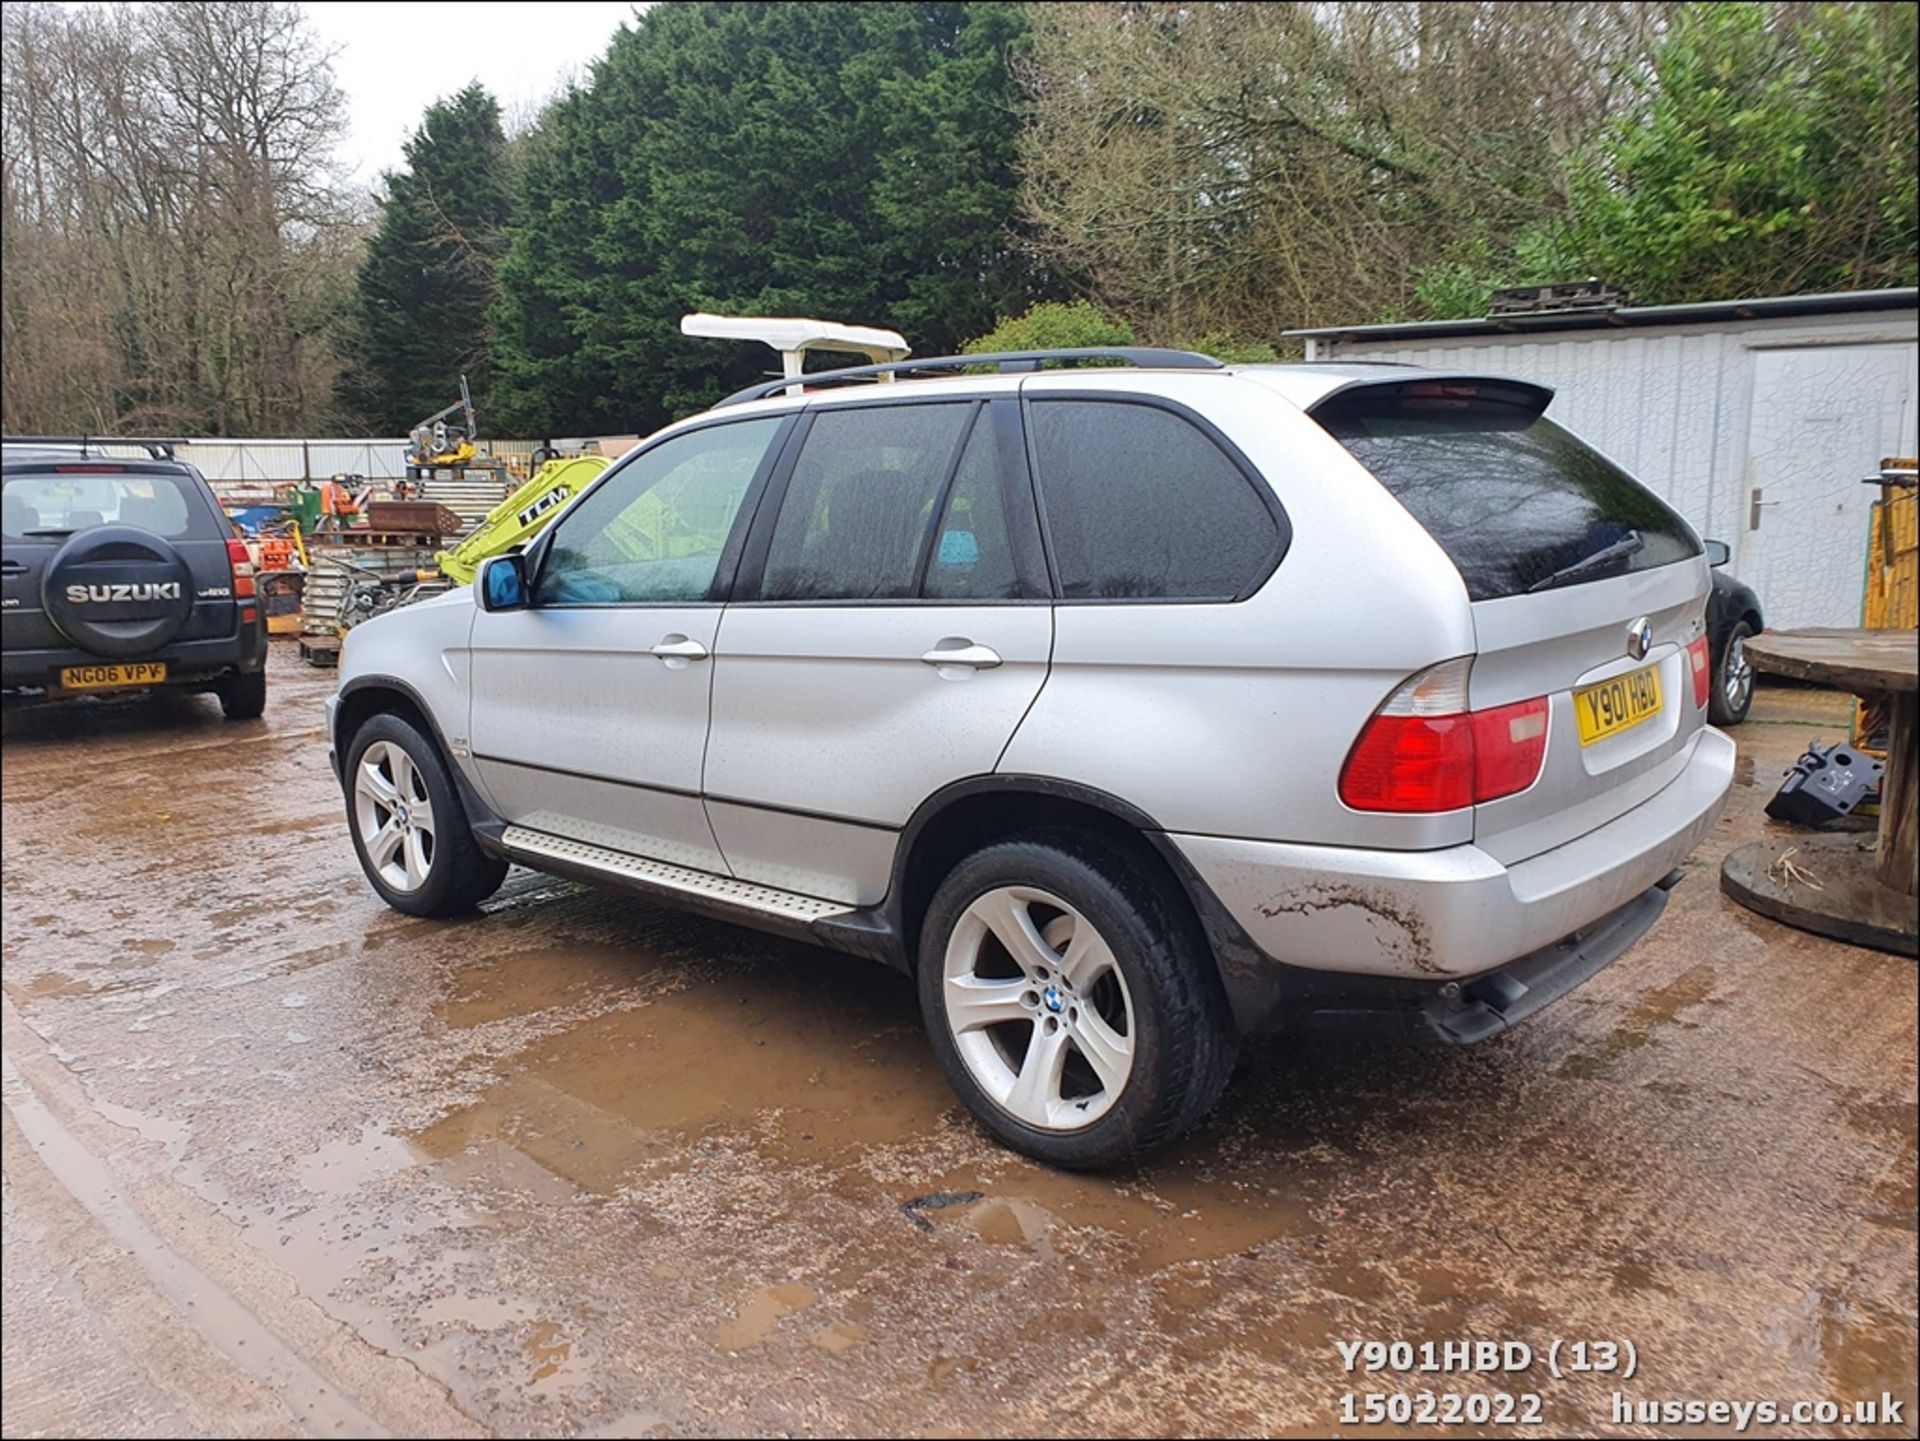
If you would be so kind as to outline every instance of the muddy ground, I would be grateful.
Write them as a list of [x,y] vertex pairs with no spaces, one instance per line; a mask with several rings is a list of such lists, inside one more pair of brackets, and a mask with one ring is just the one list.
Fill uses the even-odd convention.
[[[1810,735],[1842,732],[1842,705],[1809,691],[1765,692],[1741,740],[1741,788],[1653,936],[1610,970],[1512,1035],[1464,1053],[1346,1035],[1294,1037],[1254,1047],[1213,1120],[1169,1157],[1132,1175],[1067,1178],[999,1151],[968,1122],[935,1072],[907,981],[869,964],[517,871],[483,916],[454,924],[411,920],[382,908],[356,870],[318,725],[330,679],[278,648],[266,720],[228,725],[209,698],[10,714],[4,739],[4,1428],[7,1434],[566,1434],[1328,1432],[1352,1390],[1533,1391],[1543,1399],[1537,1434],[1671,1430],[1613,1423],[1610,1399],[1856,1399],[1888,1393],[1916,1406],[1916,970],[1913,962],[1805,937],[1740,911],[1716,892],[1718,856],[1759,833],[1773,780]],[[1336,1342],[1470,1338],[1634,1342],[1637,1375],[1364,1378],[1343,1372]]]

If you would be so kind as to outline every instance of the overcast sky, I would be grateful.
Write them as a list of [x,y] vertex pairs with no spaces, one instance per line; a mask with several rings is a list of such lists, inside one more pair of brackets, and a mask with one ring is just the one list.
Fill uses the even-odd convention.
[[350,125],[339,155],[354,181],[371,187],[382,170],[400,166],[404,141],[419,125],[426,106],[477,79],[491,91],[508,116],[544,101],[570,76],[584,81],[592,61],[603,55],[615,30],[639,8],[630,0],[544,0],[544,4],[510,0],[461,0],[457,3],[365,3],[361,0],[308,0],[303,7],[324,44],[335,50],[334,73],[348,100]]

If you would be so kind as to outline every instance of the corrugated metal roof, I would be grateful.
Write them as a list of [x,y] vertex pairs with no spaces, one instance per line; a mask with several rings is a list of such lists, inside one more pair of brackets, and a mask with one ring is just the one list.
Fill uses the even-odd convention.
[[1435,339],[1456,336],[1497,335],[1574,330],[1712,323],[1771,318],[1915,309],[1920,302],[1920,289],[1908,288],[1755,298],[1729,301],[1505,316],[1492,319],[1465,319],[1354,325],[1284,330],[1285,338],[1347,340]]

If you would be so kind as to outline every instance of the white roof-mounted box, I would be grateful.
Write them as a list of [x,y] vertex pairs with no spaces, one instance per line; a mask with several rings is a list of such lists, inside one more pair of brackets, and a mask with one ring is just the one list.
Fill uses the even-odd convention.
[[685,314],[681,322],[682,333],[690,336],[758,341],[781,353],[784,376],[790,378],[802,375],[804,354],[813,349],[864,355],[875,365],[907,358],[911,349],[898,332],[870,327],[847,325],[810,318],[731,317],[702,313]]

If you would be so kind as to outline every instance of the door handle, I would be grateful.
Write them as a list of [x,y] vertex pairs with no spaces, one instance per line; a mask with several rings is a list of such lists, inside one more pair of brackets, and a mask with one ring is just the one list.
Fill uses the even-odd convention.
[[706,659],[710,653],[703,644],[680,633],[671,633],[651,648],[651,654],[660,658],[669,669],[684,669],[693,661]]
[[964,638],[945,638],[921,657],[922,662],[939,668],[962,667],[972,669],[983,669],[996,667],[1002,664],[1002,657],[990,647],[976,644]]
[[10,558],[0,563],[0,575],[9,576],[18,576],[26,573],[28,567],[22,562]]
[[1757,530],[1761,525],[1761,511],[1763,507],[1778,505],[1781,502],[1762,499],[1763,490],[1756,489],[1751,492],[1750,505],[1749,530]]

